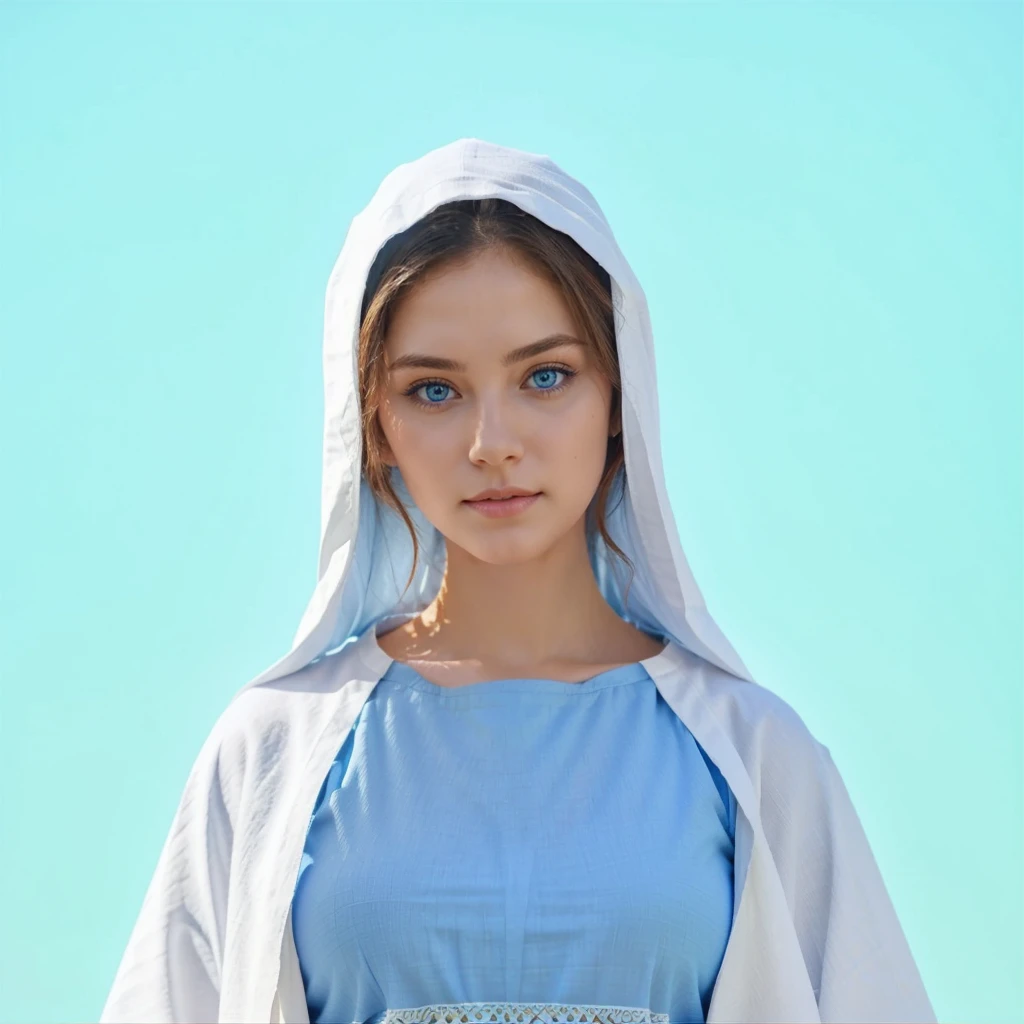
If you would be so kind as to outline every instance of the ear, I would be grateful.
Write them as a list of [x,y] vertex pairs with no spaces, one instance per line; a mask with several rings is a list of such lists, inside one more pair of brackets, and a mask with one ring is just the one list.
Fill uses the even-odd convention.
[[392,449],[387,440],[387,438],[381,422],[379,408],[376,415],[376,420],[374,432],[381,461],[386,465],[393,467],[398,466]]
[[622,428],[621,423],[621,406],[617,406],[613,414],[610,418],[609,429],[609,437],[615,437],[620,433]]

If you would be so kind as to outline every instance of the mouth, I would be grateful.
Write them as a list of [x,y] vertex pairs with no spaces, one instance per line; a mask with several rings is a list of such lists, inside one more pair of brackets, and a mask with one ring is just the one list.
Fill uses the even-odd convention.
[[463,504],[489,518],[502,518],[519,514],[533,505],[543,492],[538,492],[533,494],[523,495],[517,495],[501,499],[491,498],[479,500],[466,500]]

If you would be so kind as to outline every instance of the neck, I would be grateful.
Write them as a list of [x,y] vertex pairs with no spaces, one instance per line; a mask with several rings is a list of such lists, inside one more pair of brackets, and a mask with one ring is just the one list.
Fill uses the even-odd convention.
[[446,572],[437,597],[421,615],[412,633],[425,656],[500,665],[511,668],[548,664],[585,663],[601,659],[602,649],[621,645],[624,632],[634,632],[607,603],[599,589],[589,561],[582,519],[577,530],[571,531],[559,544],[534,560],[507,565],[486,564],[449,542]]

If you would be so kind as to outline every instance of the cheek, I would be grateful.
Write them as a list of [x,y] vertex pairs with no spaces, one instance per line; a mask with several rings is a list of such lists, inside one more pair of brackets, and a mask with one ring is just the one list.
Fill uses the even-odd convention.
[[386,407],[382,406],[379,418],[384,436],[407,483],[420,478],[428,479],[436,473],[436,467],[450,456],[456,445],[450,427],[446,430],[445,424],[438,422],[442,417],[429,414],[405,416],[394,406]]
[[572,458],[582,466],[588,464],[597,458],[603,461],[607,449],[608,433],[608,408],[599,392],[587,395],[586,400],[566,410],[554,425],[557,429],[549,432],[548,441],[555,441],[557,448],[562,455]]

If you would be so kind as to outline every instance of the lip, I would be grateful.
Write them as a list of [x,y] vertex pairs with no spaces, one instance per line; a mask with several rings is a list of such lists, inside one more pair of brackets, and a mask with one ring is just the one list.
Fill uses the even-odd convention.
[[519,496],[529,496],[540,492],[532,492],[524,488],[512,487],[504,487],[502,488],[492,488],[480,492],[467,501],[474,502],[489,499],[504,499]]
[[501,518],[516,515],[527,509],[541,496],[540,492],[532,493],[525,493],[521,491],[516,491],[510,497],[475,500],[468,500],[463,503],[484,516],[491,518]]

